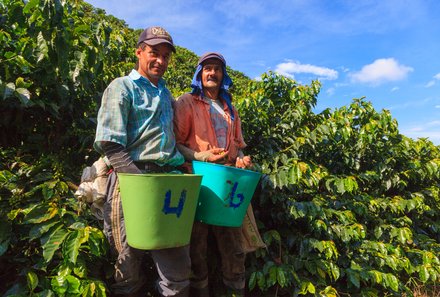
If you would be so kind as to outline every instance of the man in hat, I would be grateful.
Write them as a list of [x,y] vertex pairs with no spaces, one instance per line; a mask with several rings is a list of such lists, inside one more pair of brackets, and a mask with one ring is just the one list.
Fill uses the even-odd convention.
[[[174,122],[177,146],[186,159],[185,166],[188,172],[192,172],[190,162],[194,160],[212,162],[243,168],[252,167],[251,158],[243,154],[242,150],[246,145],[243,139],[240,120],[237,111],[231,103],[231,96],[228,90],[232,85],[232,81],[226,71],[226,61],[220,53],[208,52],[200,57],[191,85],[192,91],[181,96],[174,104],[175,117]],[[241,227],[230,227],[212,226],[199,222],[195,222],[193,228],[191,239],[190,250],[192,271],[191,284],[191,296],[209,296],[208,281],[207,249],[208,245],[208,232],[212,231],[216,239],[218,249],[221,255],[223,282],[229,293],[239,296],[244,295],[245,279],[245,254],[241,242]]]
[[[118,256],[115,265],[114,284],[110,285],[113,296],[135,296],[145,284],[146,276],[141,273],[141,264],[144,251],[133,248],[127,244],[125,228],[117,177],[117,173],[163,173],[172,171],[184,162],[184,158],[176,148],[173,130],[173,111],[172,106],[173,98],[162,77],[167,69],[169,60],[175,49],[172,38],[166,30],[160,27],[149,27],[140,34],[135,52],[138,59],[135,67],[128,76],[116,78],[104,91],[97,119],[97,127],[94,148],[108,159],[113,170],[108,179],[106,201],[104,207],[104,232],[109,241],[112,250]],[[188,296],[190,269],[189,246],[149,251],[152,257],[160,277],[157,287],[162,296]]]

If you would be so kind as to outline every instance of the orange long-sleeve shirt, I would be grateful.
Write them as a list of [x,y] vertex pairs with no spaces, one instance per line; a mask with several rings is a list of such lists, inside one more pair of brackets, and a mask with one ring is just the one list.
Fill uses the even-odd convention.
[[[174,103],[174,130],[176,138],[176,142],[185,146],[197,152],[204,151],[215,148],[219,148],[214,128],[210,116],[210,103],[199,96],[186,93],[180,97]],[[226,145],[225,150],[229,152],[225,165],[230,165],[234,166],[240,149],[247,147],[242,135],[241,126],[241,122],[239,118],[237,110],[233,107],[234,117],[234,122],[230,116],[230,112],[228,106],[222,101],[226,119],[228,126]],[[187,161],[185,167],[191,170],[191,165]]]

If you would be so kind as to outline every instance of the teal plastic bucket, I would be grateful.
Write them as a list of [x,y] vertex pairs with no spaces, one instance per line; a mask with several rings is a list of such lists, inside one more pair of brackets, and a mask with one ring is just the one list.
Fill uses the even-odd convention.
[[189,244],[197,203],[202,177],[201,175],[187,174],[123,174],[118,174],[120,191],[126,231],[127,241],[130,246],[139,249],[147,250],[160,249],[183,246]]
[[261,175],[260,173],[252,171],[213,163],[193,161],[193,173],[203,175],[198,203],[196,213],[196,220],[207,224],[223,226],[236,227],[241,226],[247,209],[251,200]]

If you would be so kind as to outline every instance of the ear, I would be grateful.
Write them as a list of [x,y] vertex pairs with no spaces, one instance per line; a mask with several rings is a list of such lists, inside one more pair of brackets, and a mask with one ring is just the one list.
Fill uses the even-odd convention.
[[139,58],[140,58],[141,54],[143,51],[141,47],[138,47],[135,51],[136,56]]

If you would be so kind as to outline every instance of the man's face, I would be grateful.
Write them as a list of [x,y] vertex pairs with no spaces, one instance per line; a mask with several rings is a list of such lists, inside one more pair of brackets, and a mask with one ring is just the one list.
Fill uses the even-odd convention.
[[204,88],[213,89],[214,88],[220,89],[223,78],[223,67],[221,62],[217,59],[209,59],[205,61],[204,61],[202,65],[202,72],[201,76],[202,80],[202,84]]
[[139,65],[138,72],[143,76],[148,78],[153,84],[157,85],[158,81],[164,74],[167,69],[170,57],[172,53],[172,49],[168,45],[164,44],[161,44],[153,46],[146,45],[145,49],[137,48],[136,51],[136,55],[139,60]]

